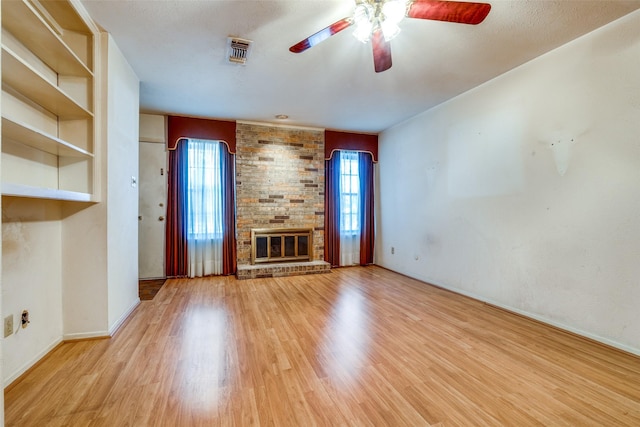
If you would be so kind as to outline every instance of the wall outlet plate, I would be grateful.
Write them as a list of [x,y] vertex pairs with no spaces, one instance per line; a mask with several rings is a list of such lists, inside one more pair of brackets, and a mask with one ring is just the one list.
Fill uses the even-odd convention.
[[26,328],[30,322],[29,318],[29,314],[28,310],[24,310],[22,313],[21,318],[21,326],[22,328]]
[[13,315],[9,315],[4,318],[4,336],[5,338],[13,334]]

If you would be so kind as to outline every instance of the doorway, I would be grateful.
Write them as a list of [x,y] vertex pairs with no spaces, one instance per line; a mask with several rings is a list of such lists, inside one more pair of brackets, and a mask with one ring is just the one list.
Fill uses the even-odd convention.
[[156,279],[165,277],[165,225],[167,194],[167,157],[164,143],[140,142],[139,169],[139,258],[139,279]]

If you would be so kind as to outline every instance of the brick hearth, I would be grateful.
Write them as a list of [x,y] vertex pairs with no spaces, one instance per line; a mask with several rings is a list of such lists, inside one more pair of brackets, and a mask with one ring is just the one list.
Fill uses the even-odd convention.
[[298,275],[315,274],[330,273],[331,268],[329,263],[322,261],[312,261],[308,262],[296,262],[290,263],[284,262],[278,263],[251,265],[238,265],[237,278],[241,280],[248,279],[274,277],[281,277]]

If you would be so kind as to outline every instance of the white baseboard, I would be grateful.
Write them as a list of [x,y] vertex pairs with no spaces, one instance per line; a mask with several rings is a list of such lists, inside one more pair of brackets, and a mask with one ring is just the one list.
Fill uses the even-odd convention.
[[110,332],[105,330],[106,331],[97,331],[78,333],[67,334],[63,335],[63,341],[73,341],[89,339],[110,338]]
[[640,349],[634,348],[623,344],[574,327],[570,326],[564,324],[540,315],[516,308],[473,293],[465,290],[440,284],[425,278],[414,276],[396,271],[386,267],[382,267],[387,269],[425,283],[444,289],[505,310],[540,322],[571,333],[575,334],[634,355],[640,356]]
[[140,299],[136,298],[132,304],[121,316],[114,324],[109,327],[109,330],[105,331],[97,331],[80,333],[70,334],[66,334],[62,337],[64,341],[70,341],[86,339],[99,338],[108,338],[114,335],[117,331],[124,323],[131,314],[140,303]]
[[4,388],[12,383],[37,363],[45,356],[61,343],[64,340],[61,338],[57,338],[51,343],[31,359],[27,361],[14,372],[4,378]]
[[132,304],[114,324],[110,327],[109,332],[109,336],[113,336],[117,331],[124,323],[131,314],[140,303],[140,299],[136,298]]
[[5,388],[34,366],[62,342],[69,341],[74,341],[90,339],[110,338],[121,327],[132,312],[140,304],[140,299],[136,298],[134,302],[124,314],[112,325],[108,331],[96,331],[79,333],[65,334],[61,337],[56,339],[31,359],[27,361],[14,372],[4,378],[4,386]]

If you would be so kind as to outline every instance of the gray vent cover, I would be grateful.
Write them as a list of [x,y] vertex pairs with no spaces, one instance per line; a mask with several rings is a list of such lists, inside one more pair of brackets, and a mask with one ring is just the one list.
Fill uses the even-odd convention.
[[229,63],[242,65],[246,64],[250,48],[252,41],[238,38],[234,37],[229,37],[227,43],[227,60]]

